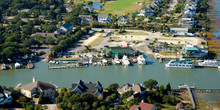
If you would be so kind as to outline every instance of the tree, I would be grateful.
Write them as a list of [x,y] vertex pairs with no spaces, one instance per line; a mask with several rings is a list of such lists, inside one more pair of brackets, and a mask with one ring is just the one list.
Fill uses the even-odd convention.
[[156,88],[156,87],[158,83],[156,80],[150,79],[147,81],[146,81],[143,83],[145,87],[151,89]]
[[171,91],[171,86],[169,82],[166,86],[166,91]]
[[43,97],[43,92],[40,93],[38,104],[39,103],[40,104],[44,104]]
[[49,36],[51,37],[47,37],[46,40],[46,44],[55,44],[55,40],[56,41],[53,37]]
[[128,91],[122,94],[122,99],[127,98],[133,95],[133,91]]
[[164,85],[162,83],[159,88],[160,91],[164,91]]
[[120,86],[116,83],[111,83],[113,84],[110,84],[107,88],[110,93],[113,92],[117,92],[117,90],[119,87]]

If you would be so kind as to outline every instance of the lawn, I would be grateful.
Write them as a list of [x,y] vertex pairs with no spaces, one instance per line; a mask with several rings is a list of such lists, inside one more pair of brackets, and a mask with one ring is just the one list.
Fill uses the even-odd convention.
[[101,34],[97,39],[90,43],[89,45],[92,47],[99,45],[105,38],[104,36],[103,38]]
[[132,13],[138,10],[142,7],[142,5],[138,5],[135,3],[140,2],[146,1],[146,4],[149,4],[151,0],[118,0],[116,1],[110,1],[106,2],[103,8],[100,12],[101,13],[107,14],[112,13],[113,15],[117,15],[120,16],[124,14],[131,13]]

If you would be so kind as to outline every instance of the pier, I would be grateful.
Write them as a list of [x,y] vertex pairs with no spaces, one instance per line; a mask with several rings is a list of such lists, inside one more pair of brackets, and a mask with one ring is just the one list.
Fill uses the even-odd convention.
[[187,89],[189,93],[191,100],[193,108],[194,109],[196,109],[195,98],[193,94],[193,92],[192,92],[190,87],[187,87]]
[[83,68],[88,67],[88,65],[78,66],[80,65],[76,65],[72,66],[58,66],[52,67],[48,67],[48,69],[61,69],[74,68]]

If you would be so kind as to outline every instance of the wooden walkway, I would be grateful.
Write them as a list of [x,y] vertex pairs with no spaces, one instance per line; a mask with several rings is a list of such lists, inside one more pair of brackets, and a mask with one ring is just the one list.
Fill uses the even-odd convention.
[[189,93],[191,100],[193,108],[194,109],[196,109],[195,98],[193,92],[192,92],[190,87],[187,87],[187,89]]
[[89,66],[87,65],[81,66],[75,65],[77,66],[60,66],[50,67],[47,68],[51,69],[61,69],[74,68],[84,68]]

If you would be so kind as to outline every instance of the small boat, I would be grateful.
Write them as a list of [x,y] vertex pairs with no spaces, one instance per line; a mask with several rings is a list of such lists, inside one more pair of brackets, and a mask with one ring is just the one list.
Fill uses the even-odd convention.
[[64,64],[68,64],[70,62],[66,61],[59,61],[59,63]]
[[21,64],[17,62],[15,64],[15,68],[17,69],[21,68]]
[[105,66],[109,65],[108,64],[107,60],[105,59],[102,60],[102,65]]
[[179,86],[179,89],[184,88],[195,88],[195,86],[189,86],[185,84],[179,84],[178,88]]
[[163,62],[163,58],[160,58],[159,61],[159,63],[162,63]]
[[217,67],[220,69],[220,66]]
[[145,65],[146,63],[146,61],[144,57],[142,56],[144,55],[139,55],[137,58],[137,63],[140,65]]
[[92,65],[96,66],[98,64],[95,62],[93,62]]
[[51,60],[50,59],[49,64],[55,64],[57,62],[52,60]]
[[76,66],[78,64],[67,64],[67,66]]
[[118,58],[118,55],[115,55],[115,57],[112,61],[114,65],[120,65],[121,63]]
[[125,54],[122,59],[122,64],[126,66],[130,65],[130,61],[129,61],[127,56]]
[[91,58],[89,61],[89,64],[92,64],[93,62]]
[[17,89],[22,86],[22,85],[21,81],[19,84],[17,84],[15,88]]
[[218,62],[215,60],[206,60],[198,62],[199,67],[200,66],[207,67],[218,67]]
[[192,65],[192,61],[184,60],[185,59],[177,60],[176,59],[174,60],[175,59],[172,60],[166,64],[165,63],[165,67],[172,68],[196,68]]
[[1,66],[1,70],[6,70],[7,68],[5,64],[2,64]]

